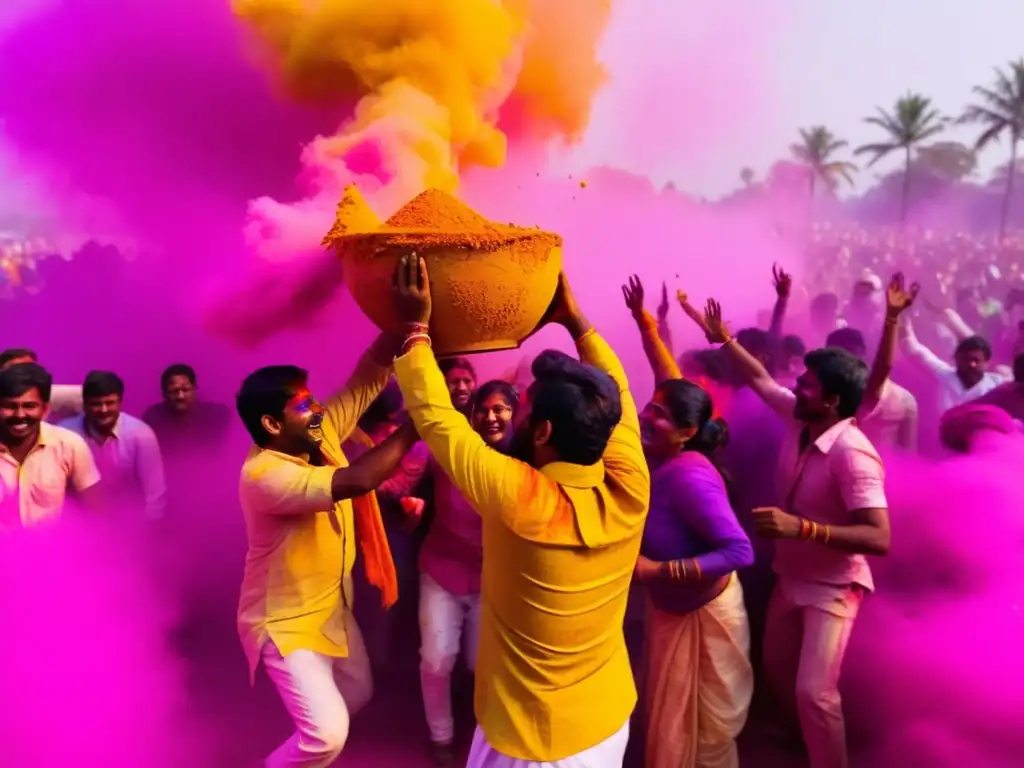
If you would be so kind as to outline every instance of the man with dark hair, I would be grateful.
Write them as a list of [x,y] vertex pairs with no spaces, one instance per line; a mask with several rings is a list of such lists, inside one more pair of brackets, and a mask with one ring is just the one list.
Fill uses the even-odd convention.
[[1005,381],[1005,377],[987,370],[992,357],[992,350],[987,340],[979,336],[969,336],[961,340],[956,348],[953,365],[947,363],[918,341],[911,324],[908,319],[900,326],[903,351],[932,375],[939,387],[939,404],[942,411],[973,400],[989,392]]
[[[73,385],[53,385],[51,389],[49,409],[49,421],[56,421],[80,413],[82,409],[82,395],[80,387]],[[26,348],[9,348],[0,353],[0,370],[14,364],[23,363],[38,363],[38,358],[34,350]]]
[[389,476],[418,437],[410,423],[349,464],[341,446],[386,384],[396,344],[382,335],[360,361],[346,386],[321,406],[309,391],[306,370],[286,365],[264,367],[247,376],[236,398],[239,417],[255,443],[242,468],[239,494],[246,525],[248,548],[238,610],[238,627],[253,675],[261,660],[296,725],[297,732],[267,759],[266,766],[327,766],[338,757],[348,737],[350,717],[372,696],[372,675],[363,640],[352,614],[352,573],[358,539],[367,580],[381,591],[385,608],[398,599],[395,572],[382,522],[371,493]]
[[971,402],[978,405],[991,405],[1001,408],[1018,421],[1024,422],[1024,352],[1015,356],[1012,367],[1014,380],[1000,385],[985,395]]
[[102,476],[105,498],[122,506],[133,506],[141,503],[145,519],[152,521],[162,519],[166,510],[167,494],[163,462],[157,437],[153,430],[141,420],[122,412],[124,384],[117,374],[106,371],[93,371],[88,374],[82,387],[83,401],[83,414],[63,421],[62,426],[80,435],[89,447]]
[[61,427],[45,423],[52,387],[52,379],[49,373],[35,362],[9,364],[0,370],[0,531],[32,526],[59,517],[65,502],[68,485],[90,506],[95,505],[94,488],[100,480],[100,474],[86,444],[79,435]]
[[454,406],[466,415],[468,411],[476,385],[476,372],[471,362],[462,356],[439,361],[439,367],[444,376]]
[[230,410],[222,404],[199,400],[196,371],[185,363],[175,363],[166,368],[160,376],[162,401],[146,409],[141,417],[156,433],[165,452],[173,457],[195,448],[216,446],[226,433],[230,418]]
[[[858,425],[875,445],[891,445],[910,451],[917,447],[918,405],[913,394],[893,381],[886,375],[876,398],[864,402],[857,416]],[[863,360],[867,358],[867,348],[863,333],[850,327],[833,331],[826,340],[826,347],[842,349]],[[878,354],[884,354],[884,349],[880,348]]]
[[710,299],[701,324],[710,342],[721,344],[757,394],[787,422],[787,436],[780,451],[778,474],[782,507],[762,507],[753,509],[756,531],[775,540],[774,570],[778,579],[769,604],[765,633],[764,672],[784,705],[795,696],[796,710],[812,768],[845,768],[849,765],[838,681],[842,661],[863,595],[873,589],[873,579],[865,555],[884,555],[889,551],[890,531],[882,462],[874,447],[852,420],[862,402],[869,377],[866,363],[844,350],[827,347],[806,354],[805,369],[792,392],[775,382],[762,363],[746,351],[727,330],[718,303]]
[[533,364],[533,381],[515,431],[515,459],[490,447],[455,407],[429,343],[431,296],[425,262],[414,255],[402,258],[396,271],[396,306],[409,331],[394,368],[410,415],[435,460],[481,517],[483,529],[482,613],[476,674],[475,709],[478,724],[468,768],[572,765],[581,768],[609,768],[622,765],[636,693],[622,628],[629,590],[649,502],[650,478],[640,439],[638,416],[621,363],[582,315],[563,275],[545,321],[565,326],[576,343],[580,361],[559,352],[543,352]]

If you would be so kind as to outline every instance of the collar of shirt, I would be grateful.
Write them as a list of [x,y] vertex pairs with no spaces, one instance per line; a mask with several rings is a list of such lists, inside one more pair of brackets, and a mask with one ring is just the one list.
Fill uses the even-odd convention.
[[852,417],[837,423],[823,433],[814,441],[813,445],[823,454],[828,454],[831,449],[845,430],[856,422]]
[[[40,449],[51,443],[55,443],[59,442],[54,432],[55,427],[47,422],[43,421],[40,425],[38,437],[36,443],[25,457]],[[12,456],[11,452],[5,444],[0,444],[0,454],[4,454]]]
[[605,480],[605,470],[603,461],[598,461],[597,463],[587,466],[564,462],[552,462],[541,468],[540,472],[560,485],[575,488],[587,489],[596,487]]
[[109,436],[115,439],[120,439],[123,419],[120,413],[109,435],[102,435],[98,434],[91,429],[89,424],[84,415],[76,417],[81,421],[82,432],[84,436],[89,438],[98,443],[104,443]]

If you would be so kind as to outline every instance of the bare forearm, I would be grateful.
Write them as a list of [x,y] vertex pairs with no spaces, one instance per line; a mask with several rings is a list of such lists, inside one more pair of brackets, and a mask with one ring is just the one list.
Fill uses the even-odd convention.
[[737,370],[749,385],[757,381],[771,379],[771,375],[761,362],[748,352],[734,337],[730,337],[721,347],[737,364]]
[[656,321],[647,312],[633,317],[640,330],[644,351],[655,377],[656,385],[666,380],[683,378],[678,366],[672,356],[671,352],[664,343],[659,333]]
[[881,399],[883,387],[890,376],[894,365],[898,340],[899,315],[887,315],[884,325],[880,342],[869,376],[862,407],[867,412],[872,411]]
[[339,469],[335,472],[332,482],[332,496],[335,501],[360,496],[370,492],[386,481],[399,465],[402,459],[418,440],[415,428],[411,422],[407,422],[388,438],[359,457],[351,466]]
[[563,325],[570,334],[574,342],[579,341],[592,327],[587,319],[582,312],[577,311],[563,321]]
[[833,525],[826,525],[804,520],[801,538],[832,549],[845,552],[868,555],[887,555],[889,550],[891,537],[890,529],[868,524],[856,524],[843,526]]

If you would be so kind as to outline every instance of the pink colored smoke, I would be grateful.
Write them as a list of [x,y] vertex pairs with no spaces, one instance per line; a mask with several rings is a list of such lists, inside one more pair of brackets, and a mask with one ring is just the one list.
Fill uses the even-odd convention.
[[[164,365],[181,358],[199,368],[201,391],[217,399],[229,399],[245,371],[266,361],[306,364],[326,390],[347,368],[371,332],[367,323],[332,291],[338,267],[315,243],[331,224],[335,191],[348,179],[308,149],[350,115],[350,103],[311,110],[280,99],[244,56],[241,31],[225,3],[205,1],[70,0],[38,7],[0,37],[0,119],[13,148],[54,184],[56,206],[67,189],[105,199],[140,246],[141,258],[118,275],[89,270],[30,309],[4,308],[5,326],[18,330],[11,342],[36,347],[64,381],[79,381],[89,367],[109,367],[124,375],[132,410],[156,398],[155,376]],[[687,9],[666,20],[665,4],[648,0],[626,10],[635,38],[611,28],[621,41],[608,53],[611,82],[577,158],[539,140],[513,100],[502,118],[519,138],[504,169],[465,173],[462,186],[466,199],[494,218],[541,225],[566,236],[568,271],[586,308],[625,359],[640,397],[650,391],[650,377],[618,287],[634,271],[645,279],[652,302],[662,279],[698,298],[715,294],[736,323],[747,324],[771,302],[770,265],[776,260],[801,273],[796,254],[776,238],[768,217],[713,208],[613,167],[626,164],[665,178],[699,169],[711,153],[729,152],[760,119],[758,109],[772,113],[770,37],[783,19],[741,2]],[[938,468],[894,458],[890,468],[895,542],[891,560],[877,564],[880,595],[869,603],[858,626],[847,675],[849,722],[884,768],[912,754],[953,766],[954,758],[996,768],[1020,732],[1005,714],[1021,712],[1020,625],[1010,590],[1021,583],[1019,497],[1010,478],[1021,457],[1009,444],[998,457],[958,459]],[[73,529],[4,543],[3,606],[27,630],[6,638],[4,679],[20,682],[16,729],[4,731],[2,748],[24,755],[28,736],[44,733],[55,756],[110,755],[166,741],[175,724],[179,672],[159,647],[161,620],[135,571],[88,534]],[[207,536],[180,535],[181,548],[204,547],[181,556],[177,576],[238,546],[239,532],[225,522],[237,510],[213,504],[194,515]],[[240,455],[229,451],[202,467],[211,476],[234,480]],[[243,353],[213,338],[197,320],[198,307],[224,336],[256,347]],[[675,311],[676,350],[702,343]],[[225,591],[237,588],[237,574],[221,562],[211,571]],[[353,173],[375,175],[381,159],[368,153],[353,161]],[[481,363],[494,374],[519,357],[512,353]],[[529,353],[559,337],[546,331],[528,345]],[[128,743],[104,722],[135,727]],[[55,666],[68,677],[22,673]],[[658,51],[647,68],[640,50]],[[94,689],[110,692],[92,706]]]
[[201,748],[185,718],[186,707],[178,662],[166,648],[166,631],[173,619],[158,602],[135,548],[121,548],[125,541],[110,531],[70,521],[59,526],[0,537],[0,610],[6,618],[0,641],[0,677],[5,682],[0,731],[0,763],[27,768],[55,768],[76,764],[131,768],[143,765],[164,768],[193,764]]

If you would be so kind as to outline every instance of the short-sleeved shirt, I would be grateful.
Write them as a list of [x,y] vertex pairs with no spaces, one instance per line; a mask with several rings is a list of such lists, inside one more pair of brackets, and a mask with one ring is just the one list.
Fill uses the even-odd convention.
[[[778,467],[779,491],[785,511],[818,523],[829,525],[852,525],[853,513],[859,509],[888,508],[884,488],[884,467],[877,450],[852,419],[841,420],[801,452],[801,437],[806,425],[791,414],[796,395],[778,385],[766,385],[761,395],[779,414],[787,418],[787,435],[780,451]],[[841,587],[858,585],[871,592],[874,587],[870,568],[864,555],[844,552],[803,540],[779,539],[776,543],[774,570],[781,577],[805,583]]]
[[84,439],[70,430],[43,422],[40,426],[39,440],[22,463],[18,463],[6,447],[0,445],[0,531],[32,526],[58,517],[64,507],[68,486],[79,492],[98,484],[100,475],[92,455]]

